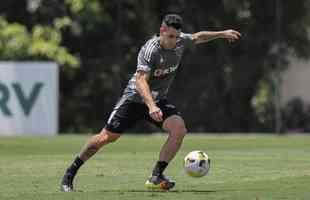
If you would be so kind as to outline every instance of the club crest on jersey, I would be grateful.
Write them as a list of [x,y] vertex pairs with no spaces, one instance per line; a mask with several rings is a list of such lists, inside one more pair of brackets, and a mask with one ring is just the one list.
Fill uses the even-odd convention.
[[174,66],[173,66],[166,69],[156,69],[154,72],[154,77],[160,77],[168,74],[173,72],[177,70],[178,66],[178,65]]

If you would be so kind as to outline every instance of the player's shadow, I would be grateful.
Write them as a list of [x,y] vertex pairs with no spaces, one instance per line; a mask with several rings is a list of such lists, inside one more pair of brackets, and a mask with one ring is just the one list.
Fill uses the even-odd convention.
[[195,190],[191,189],[187,190],[186,189],[184,190],[173,190],[169,191],[157,190],[101,190],[98,192],[109,193],[192,193],[201,194],[206,193],[204,194],[217,192],[219,191],[211,190]]

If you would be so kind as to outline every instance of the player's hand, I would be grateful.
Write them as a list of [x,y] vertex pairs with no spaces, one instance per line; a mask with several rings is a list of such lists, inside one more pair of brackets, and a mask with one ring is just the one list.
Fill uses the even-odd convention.
[[161,109],[156,106],[153,107],[149,109],[149,114],[151,117],[153,119],[158,122],[161,122],[163,119],[163,114],[161,110]]
[[227,30],[223,31],[222,38],[226,39],[230,42],[234,42],[239,39],[240,39],[241,35],[242,34],[237,31],[233,30],[229,29],[231,30]]

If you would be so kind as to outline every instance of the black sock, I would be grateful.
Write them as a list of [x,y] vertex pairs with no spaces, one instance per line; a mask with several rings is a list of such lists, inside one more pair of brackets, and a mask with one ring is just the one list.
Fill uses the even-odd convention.
[[155,166],[152,173],[153,176],[157,176],[162,175],[163,171],[165,170],[168,165],[168,162],[164,161],[158,161]]
[[84,161],[79,158],[79,156],[77,156],[69,168],[67,169],[67,173],[69,173],[74,176],[75,176],[79,168],[83,165]]

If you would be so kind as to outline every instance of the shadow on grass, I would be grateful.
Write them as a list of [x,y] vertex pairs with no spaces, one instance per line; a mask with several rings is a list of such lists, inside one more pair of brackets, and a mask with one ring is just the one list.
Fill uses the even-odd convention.
[[[212,193],[217,192],[219,191],[211,190],[173,190],[169,191],[159,190],[100,190],[97,192],[110,193]],[[80,192],[84,192],[82,191],[77,191]]]

